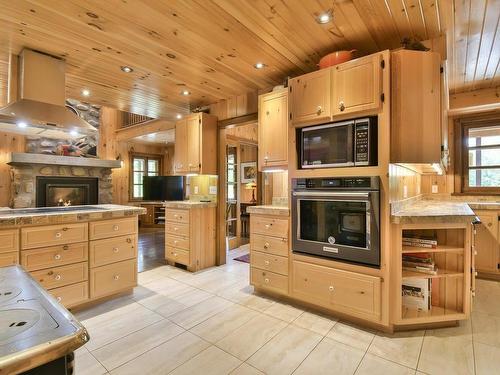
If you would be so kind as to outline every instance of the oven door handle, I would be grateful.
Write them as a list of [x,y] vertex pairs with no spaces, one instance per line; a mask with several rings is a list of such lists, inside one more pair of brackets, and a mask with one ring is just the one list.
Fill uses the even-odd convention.
[[309,197],[329,197],[329,198],[338,196],[339,197],[360,197],[367,198],[370,196],[371,192],[325,192],[311,191],[307,192],[299,191],[295,191],[291,194],[294,196],[303,197],[311,196]]

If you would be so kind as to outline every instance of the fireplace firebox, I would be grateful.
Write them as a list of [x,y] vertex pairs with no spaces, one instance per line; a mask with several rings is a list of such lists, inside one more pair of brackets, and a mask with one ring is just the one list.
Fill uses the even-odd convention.
[[90,177],[43,177],[39,176],[36,180],[36,207],[46,207],[61,206],[98,204],[98,178]]

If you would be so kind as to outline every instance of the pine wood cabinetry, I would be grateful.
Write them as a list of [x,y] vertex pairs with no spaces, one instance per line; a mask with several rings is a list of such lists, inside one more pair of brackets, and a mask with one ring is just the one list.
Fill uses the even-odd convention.
[[476,226],[475,245],[476,258],[475,259],[475,267],[478,272],[493,275],[500,275],[499,265],[500,261],[499,229],[499,216],[500,212],[483,210],[474,212],[479,216],[482,223]]
[[250,263],[251,267],[250,278],[250,283],[256,287],[275,293],[288,295],[289,271],[288,239],[289,221],[288,217],[278,217],[266,215],[251,214],[250,223],[251,232],[250,237]]
[[177,174],[188,174],[192,173],[203,174],[217,174],[217,117],[202,113],[197,113],[186,117],[185,119],[176,122],[175,130],[176,134],[174,158],[174,172]]
[[440,57],[439,53],[403,50],[391,53],[392,70],[391,68],[392,87],[391,96],[392,100],[391,133],[391,162],[400,163],[440,163],[441,159],[442,134],[441,97],[441,72]]
[[279,166],[286,167],[288,163],[288,90],[282,90],[277,92],[273,92],[259,96],[259,122],[258,131],[259,147],[258,151],[259,155],[259,170],[268,167],[275,167]]
[[374,54],[341,64],[333,67],[332,73],[333,92],[332,96],[333,100],[332,111],[333,115],[352,113],[378,109],[381,104],[382,87],[381,83],[382,77],[382,68],[386,64],[382,62],[382,56],[379,54]]
[[165,213],[166,220],[165,231],[165,259],[171,264],[178,264],[186,266],[189,271],[197,271],[215,265],[216,237],[216,207],[203,207],[171,208],[167,206]]
[[8,229],[6,230],[0,230],[0,267],[11,265],[19,263],[19,229]]
[[165,225],[165,211],[163,203],[142,203],[141,207],[145,208],[148,211],[143,215],[139,215],[140,221],[140,225],[143,227],[153,227],[160,228]]

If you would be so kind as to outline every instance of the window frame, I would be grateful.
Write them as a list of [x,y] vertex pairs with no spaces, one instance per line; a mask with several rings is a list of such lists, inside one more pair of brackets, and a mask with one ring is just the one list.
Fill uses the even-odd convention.
[[150,172],[148,168],[149,160],[158,160],[158,176],[162,174],[163,160],[163,155],[159,154],[151,154],[131,152],[129,155],[129,201],[144,201],[143,197],[139,198],[135,197],[133,191],[135,185],[144,185],[142,184],[134,184],[134,178],[133,180],[135,170],[134,169],[134,159],[144,159],[145,165],[144,176],[148,176]]
[[[458,119],[455,124],[456,135],[455,144],[455,150],[456,154],[455,169],[458,173],[455,174],[455,190],[461,193],[466,194],[500,195],[500,187],[485,187],[469,186],[469,170],[474,168],[469,166],[469,152],[468,137],[465,136],[471,128],[480,128],[485,127],[500,126],[500,117],[496,116],[490,116]],[[477,169],[484,169],[493,168],[497,169],[497,165],[491,166],[476,168]],[[491,146],[485,146],[485,149],[493,147]],[[500,164],[498,164],[498,168],[500,168]]]

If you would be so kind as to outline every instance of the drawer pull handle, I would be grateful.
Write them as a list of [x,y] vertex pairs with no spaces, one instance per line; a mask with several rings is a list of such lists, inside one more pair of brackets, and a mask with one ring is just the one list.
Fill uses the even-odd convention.
[[119,226],[118,225],[114,225],[113,228],[114,231],[118,231],[119,230]]
[[60,232],[56,232],[55,235],[56,238],[61,238],[62,237],[62,233]]
[[264,281],[265,283],[269,283],[270,280],[267,278],[265,278]]
[[268,266],[270,263],[267,259],[264,263],[266,263],[264,264]]
[[60,260],[61,259],[61,255],[60,254],[56,254],[54,257],[55,260]]
[[69,246],[68,245],[64,245],[63,248],[63,250],[68,250],[69,248]]
[[322,106],[317,106],[317,115],[320,115],[323,111]]
[[478,276],[478,272],[476,270],[474,273],[474,276],[478,277],[476,276]]
[[344,101],[340,101],[339,104],[339,109],[340,111],[344,111],[345,109],[345,105]]
[[492,222],[490,222],[486,225],[489,227],[491,227],[492,226]]
[[116,253],[120,252],[119,251],[119,250],[116,246],[114,249],[113,247],[113,252]]
[[59,296],[56,298],[58,302],[61,302],[62,298],[62,297]]
[[268,224],[266,224],[265,227],[266,229],[270,229],[272,225],[272,223]]
[[57,281],[61,280],[61,275],[58,274],[53,278]]
[[67,231],[70,229],[67,227],[63,227],[62,229],[63,231]]
[[329,286],[329,291],[333,292],[334,290],[334,286]]
[[127,238],[126,242],[129,243],[133,242],[132,241],[132,239],[131,238]]
[[178,231],[179,228],[175,227],[174,230],[174,231]]
[[119,275],[114,275],[113,279],[115,280],[119,280]]
[[174,218],[178,218],[178,214],[174,214]]
[[270,245],[267,241],[264,245],[264,248],[267,249],[271,246]]

